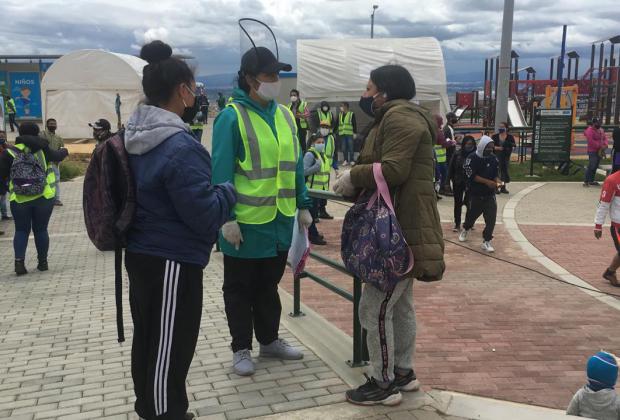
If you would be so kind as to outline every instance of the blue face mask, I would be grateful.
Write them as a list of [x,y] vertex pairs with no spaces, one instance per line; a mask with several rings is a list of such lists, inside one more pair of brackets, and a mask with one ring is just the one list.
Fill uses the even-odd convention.
[[499,133],[501,134],[506,133],[506,128],[499,128]]
[[319,153],[323,153],[325,150],[325,144],[323,143],[319,144],[315,144],[314,147]]

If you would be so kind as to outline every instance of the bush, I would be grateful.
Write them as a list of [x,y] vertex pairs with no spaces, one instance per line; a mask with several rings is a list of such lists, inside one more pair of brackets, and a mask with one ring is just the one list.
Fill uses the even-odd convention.
[[64,162],[60,164],[60,175],[61,181],[67,181],[80,176],[84,175],[85,171],[85,166],[80,164],[79,162],[74,162],[70,161],[68,162]]

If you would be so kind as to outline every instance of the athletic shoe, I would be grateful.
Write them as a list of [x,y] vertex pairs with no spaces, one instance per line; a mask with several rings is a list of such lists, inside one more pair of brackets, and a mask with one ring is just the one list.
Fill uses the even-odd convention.
[[487,252],[491,253],[495,252],[495,250],[491,243],[491,241],[484,241],[482,245],[482,249]]
[[389,385],[387,389],[384,389],[379,386],[374,378],[369,378],[365,373],[364,375],[368,381],[356,389],[347,391],[346,396],[347,401],[354,404],[366,406],[379,405],[394,406],[399,404],[402,400],[402,395],[393,382]]
[[620,287],[620,283],[616,277],[616,273],[611,271],[608,268],[603,275],[603,279],[604,278],[610,282],[612,286],[619,287]]
[[255,371],[254,364],[252,360],[251,353],[249,349],[244,349],[233,353],[233,369],[236,374],[240,376],[249,376],[253,375]]
[[407,392],[418,391],[421,385],[417,379],[413,368],[408,374],[404,375],[400,375],[395,370],[395,375],[394,384],[399,391],[403,391]]
[[585,182],[583,183],[583,187],[588,187],[591,185],[589,183]]
[[278,339],[268,345],[260,345],[260,350],[259,357],[264,357],[277,358],[283,360],[298,360],[303,359],[304,355],[301,351],[293,347],[284,340],[282,339]]
[[57,200],[54,202],[54,206],[62,206],[65,205],[61,202],[63,201]]
[[600,186],[600,183],[596,181],[592,181],[594,182],[590,182],[589,185],[594,186]]
[[14,219],[11,216],[5,215],[3,217],[2,215],[2,220],[5,221]]
[[453,227],[453,232],[456,233],[458,233],[460,231],[460,227],[459,225],[455,225],[454,229]]
[[310,237],[309,240],[311,244],[321,246],[327,245],[327,242],[320,236],[316,237]]
[[44,260],[39,260],[37,268],[40,271],[48,271],[48,263],[47,259],[42,259]]
[[467,241],[467,237],[469,233],[469,231],[464,229],[462,229],[459,236],[459,241],[461,242],[465,242]]
[[321,210],[318,217],[321,219],[332,220],[335,218],[329,214],[328,214],[326,210]]
[[500,193],[505,194],[509,194],[509,191],[504,187],[503,186],[500,190]]
[[19,276],[24,275],[28,273],[28,272],[25,267],[25,263],[24,260],[15,260],[15,271],[18,277]]

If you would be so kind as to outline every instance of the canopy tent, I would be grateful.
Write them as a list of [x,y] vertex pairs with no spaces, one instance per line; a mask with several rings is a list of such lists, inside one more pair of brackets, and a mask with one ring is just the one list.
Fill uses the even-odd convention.
[[102,118],[107,119],[115,128],[117,121],[115,106],[116,94],[120,94],[122,104],[121,109],[121,121],[125,122],[134,110],[143,96],[141,83],[143,68],[147,63],[138,57],[99,50],[79,50],[63,56],[50,67],[42,81],[42,98],[44,118],[55,118],[58,122],[58,134],[66,138],[85,138],[92,137],[92,130],[87,124]]
[[297,62],[298,80],[297,85],[303,98],[312,102],[324,100],[329,102],[350,101],[357,101],[365,89],[371,70],[386,64],[400,64],[409,70],[415,80],[417,93],[415,101],[437,113],[444,114],[450,111],[444,62],[440,44],[436,38],[418,38],[342,39],[297,40]]

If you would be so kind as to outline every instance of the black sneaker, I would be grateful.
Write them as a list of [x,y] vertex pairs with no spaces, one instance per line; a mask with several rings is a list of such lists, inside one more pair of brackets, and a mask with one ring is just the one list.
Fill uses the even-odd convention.
[[24,275],[28,273],[27,269],[25,268],[25,264],[24,260],[15,260],[15,271],[18,277],[19,276]]
[[48,271],[48,263],[47,259],[42,259],[44,260],[39,260],[37,268],[40,271]]
[[329,214],[328,214],[326,210],[324,210],[319,213],[319,218],[321,219],[332,220],[335,218]]
[[309,240],[311,244],[316,245],[322,246],[327,245],[327,242],[320,236],[318,237],[310,237]]
[[600,183],[596,181],[592,182],[590,182],[589,185],[594,186],[600,186]]
[[583,187],[588,187],[591,185],[589,183],[585,182],[583,183]]
[[393,383],[399,391],[403,391],[407,392],[418,391],[420,388],[420,383],[417,379],[413,369],[406,375],[399,375],[395,370],[395,378]]
[[347,391],[346,396],[347,401],[354,404],[366,406],[377,405],[396,406],[402,401],[402,395],[392,382],[387,389],[384,389],[379,386],[374,378],[369,378],[365,373],[364,375],[368,381],[356,389]]
[[14,219],[10,216],[6,215],[7,216],[2,216],[2,220],[5,221]]

